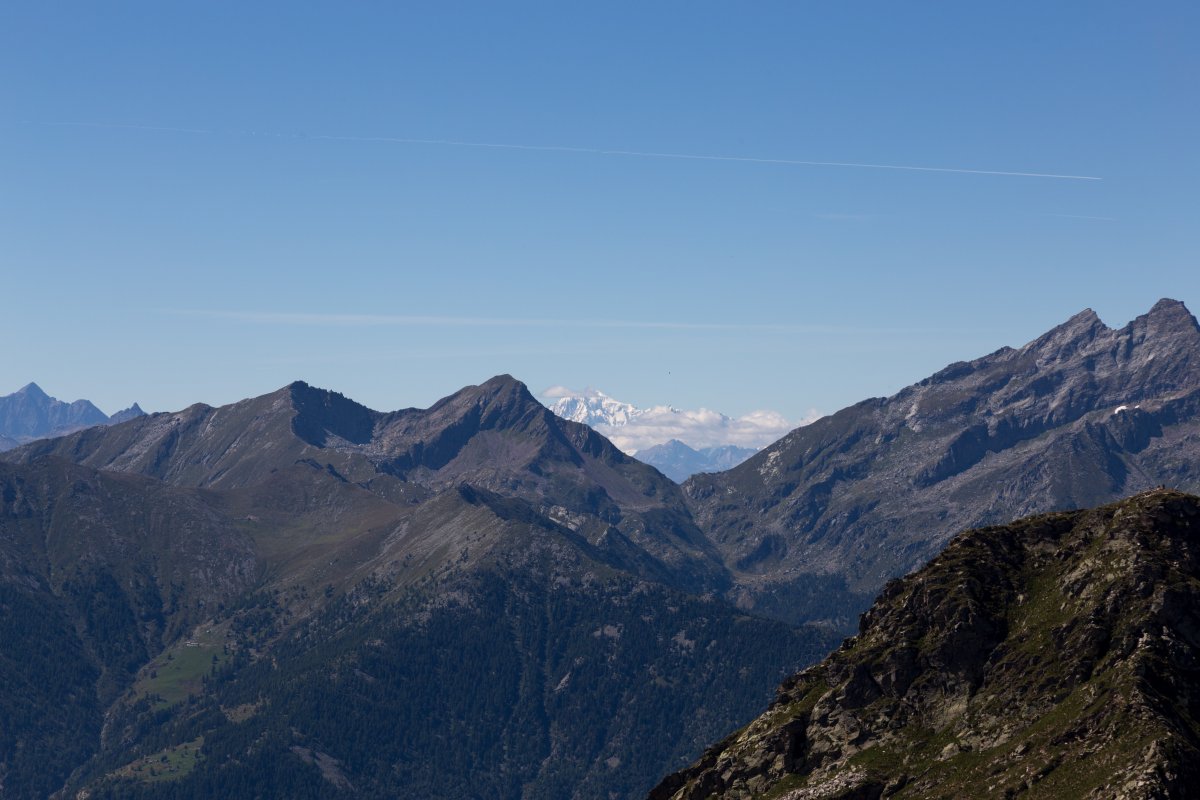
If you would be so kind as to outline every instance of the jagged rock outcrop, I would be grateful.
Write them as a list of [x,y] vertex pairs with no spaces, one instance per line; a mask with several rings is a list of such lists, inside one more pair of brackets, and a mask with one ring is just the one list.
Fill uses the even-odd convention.
[[707,751],[697,764],[664,780],[649,796],[654,800],[769,797],[790,800],[825,798],[1182,798],[1195,796],[1200,766],[1200,498],[1160,488],[1096,510],[1045,515],[961,534],[925,569],[889,585],[861,621],[860,632],[824,661],[786,681],[769,709],[757,720]]

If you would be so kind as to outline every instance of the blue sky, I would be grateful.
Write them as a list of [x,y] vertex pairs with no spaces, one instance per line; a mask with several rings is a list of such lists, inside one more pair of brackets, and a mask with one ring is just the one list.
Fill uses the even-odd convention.
[[[766,407],[796,418],[899,389],[948,363],[1024,342],[1087,306],[1119,326],[1167,295],[1200,307],[1200,201],[1199,12],[1195,3],[458,3],[8,2],[0,10],[0,333],[8,344],[0,369],[0,394],[33,380],[65,400],[85,395],[110,412],[135,400],[154,410],[233,401],[301,378],[384,409],[427,404],[461,386],[509,371],[532,387],[593,385],[632,403],[716,408],[734,415]],[[1097,177],[1091,180],[778,163],[770,160],[856,163]],[[628,152],[761,159],[723,160],[623,154]]]

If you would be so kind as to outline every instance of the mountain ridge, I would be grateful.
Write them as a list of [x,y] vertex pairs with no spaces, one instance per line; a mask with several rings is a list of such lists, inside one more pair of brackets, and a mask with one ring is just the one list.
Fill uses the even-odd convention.
[[335,474],[383,495],[413,498],[464,483],[521,497],[551,515],[574,516],[598,538],[610,527],[672,568],[679,586],[695,590],[722,589],[729,585],[726,568],[690,518],[680,489],[655,470],[624,454],[589,427],[558,418],[536,400],[520,382],[504,374],[453,394],[426,409],[375,412],[337,393],[295,382],[272,393],[218,408],[197,404],[180,412],[150,415],[113,428],[94,428],[56,439],[32,443],[5,454],[7,460],[26,463],[43,455],[58,455],[96,468],[146,474],[179,486],[220,489],[246,488],[275,471],[309,458],[325,463]]
[[1161,483],[1200,490],[1200,327],[1181,302],[1165,299],[1121,329],[1107,328],[1091,310],[1082,312],[1019,348],[1004,348],[969,362],[957,362],[887,398],[870,398],[796,430],[731,470],[715,475],[696,475],[683,485],[697,523],[711,536],[744,587],[741,602],[769,614],[797,620],[825,612],[796,591],[810,580],[841,595],[841,607],[862,609],[887,579],[918,566],[960,530],[1044,511],[1092,506]]

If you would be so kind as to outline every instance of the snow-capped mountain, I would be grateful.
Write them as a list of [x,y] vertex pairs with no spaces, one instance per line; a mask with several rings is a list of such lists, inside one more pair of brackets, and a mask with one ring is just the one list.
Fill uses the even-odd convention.
[[779,413],[767,410],[757,411],[735,418],[704,408],[689,410],[663,405],[642,408],[617,400],[594,388],[578,391],[555,385],[542,392],[543,401],[560,417],[589,425],[603,434],[626,453],[633,455],[650,447],[676,440],[695,450],[732,446],[756,450],[777,440],[800,424],[810,421],[815,415],[799,423],[788,420]]
[[[549,398],[558,397],[549,407],[557,416],[594,427],[598,425],[625,426],[644,411],[630,404],[615,400],[602,392],[590,387],[578,393],[571,392],[563,387],[550,387],[543,396]],[[557,396],[559,391],[569,393],[562,396]]]

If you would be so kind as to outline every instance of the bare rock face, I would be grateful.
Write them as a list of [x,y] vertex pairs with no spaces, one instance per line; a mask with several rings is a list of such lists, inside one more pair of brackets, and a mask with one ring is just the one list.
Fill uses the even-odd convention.
[[[843,609],[843,621],[851,619],[890,578],[920,566],[960,530],[1042,512],[1090,507],[1162,484],[1192,491],[1200,489],[1200,327],[1181,302],[1166,299],[1120,330],[1108,329],[1090,309],[1018,349],[1006,348],[974,361],[954,364],[891,397],[867,400],[801,428],[726,473],[695,476],[684,485],[697,523],[710,535],[736,573],[743,605],[787,619],[811,619]],[[840,600],[828,601],[830,591],[843,593]],[[832,581],[821,593],[808,589]]]
[[785,681],[767,713],[707,751],[697,764],[664,780],[649,796],[654,800],[698,800],[702,798],[960,798],[964,797],[1117,798],[1182,798],[1193,796],[1200,769],[1200,498],[1167,490],[1153,490],[1096,510],[1053,514],[961,534],[927,568],[889,585],[861,622],[860,632],[824,661]]

